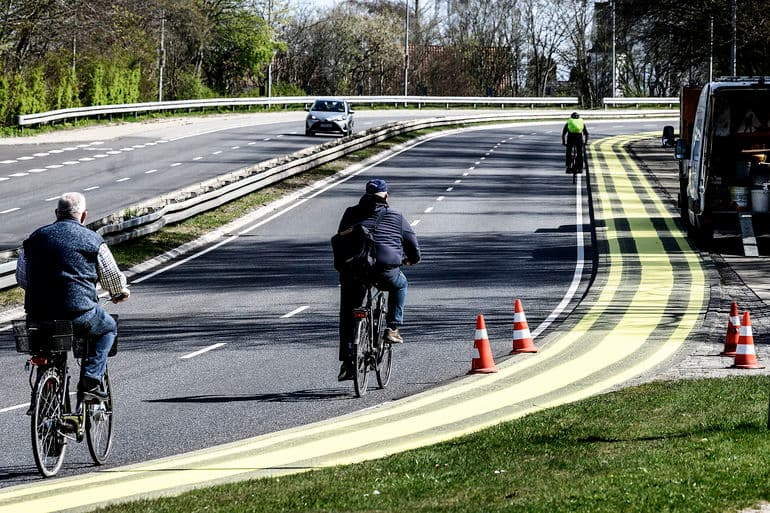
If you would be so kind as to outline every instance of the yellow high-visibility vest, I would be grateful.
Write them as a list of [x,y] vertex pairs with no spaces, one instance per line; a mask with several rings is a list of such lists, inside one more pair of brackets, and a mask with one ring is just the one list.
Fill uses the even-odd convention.
[[584,120],[580,118],[569,118],[567,121],[568,132],[573,133],[582,133],[584,129]]

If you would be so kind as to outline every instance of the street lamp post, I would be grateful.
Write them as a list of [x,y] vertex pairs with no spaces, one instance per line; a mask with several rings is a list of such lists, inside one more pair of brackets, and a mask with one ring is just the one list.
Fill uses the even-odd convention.
[[737,77],[737,9],[737,0],[732,0],[732,46],[731,50],[732,68],[732,75]]
[[616,95],[617,89],[616,56],[616,27],[615,4],[615,0],[611,0],[611,36],[612,40],[611,43],[612,61],[611,65],[612,69],[611,71],[612,75],[612,92],[611,96],[614,98]]
[[405,0],[405,38],[404,42],[405,46],[404,53],[404,96],[408,96],[408,77],[409,55],[409,0]]

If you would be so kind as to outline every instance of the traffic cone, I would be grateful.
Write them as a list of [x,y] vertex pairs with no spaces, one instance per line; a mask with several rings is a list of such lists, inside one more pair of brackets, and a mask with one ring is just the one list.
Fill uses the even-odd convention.
[[498,371],[495,365],[489,344],[487,332],[483,315],[478,313],[476,324],[474,347],[478,350],[479,358],[473,358],[471,370],[467,374],[480,373],[494,373]]
[[740,330],[733,367],[745,369],[759,369],[763,367],[758,364],[754,346],[753,337],[749,312],[744,312],[741,324]]
[[535,353],[540,350],[534,345],[523,308],[520,300],[516,298],[514,308],[513,337],[513,348],[510,354],[529,353]]
[[735,357],[739,336],[740,324],[740,320],[737,303],[732,301],[730,312],[728,319],[727,331],[723,350],[720,354],[720,356],[726,356]]

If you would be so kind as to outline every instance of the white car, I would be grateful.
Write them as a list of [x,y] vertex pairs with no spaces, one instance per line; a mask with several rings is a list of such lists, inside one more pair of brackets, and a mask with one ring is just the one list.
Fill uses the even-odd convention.
[[353,130],[353,112],[348,102],[344,100],[334,99],[317,99],[308,110],[305,126],[305,135],[313,136],[317,133],[340,133],[344,136],[351,135]]

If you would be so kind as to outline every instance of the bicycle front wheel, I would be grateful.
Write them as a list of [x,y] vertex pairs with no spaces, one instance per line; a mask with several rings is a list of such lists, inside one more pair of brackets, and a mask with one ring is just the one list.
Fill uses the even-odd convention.
[[392,344],[383,342],[382,346],[379,351],[376,372],[376,376],[379,387],[383,389],[386,388],[390,381],[392,365]]
[[106,370],[100,390],[106,394],[107,398],[97,402],[89,402],[84,405],[85,411],[86,435],[89,451],[95,464],[100,465],[105,462],[109,454],[111,447],[113,435],[113,405],[109,375]]
[[354,387],[357,397],[361,397],[367,394],[370,346],[370,340],[369,336],[370,328],[370,324],[369,317],[356,320],[355,333],[355,342],[354,346],[355,354],[355,366]]
[[56,475],[63,463],[67,447],[66,440],[60,429],[60,420],[63,413],[62,394],[63,381],[57,369],[49,368],[38,375],[33,394],[33,411],[31,419],[31,434],[34,459],[39,472],[45,477],[50,477]]

